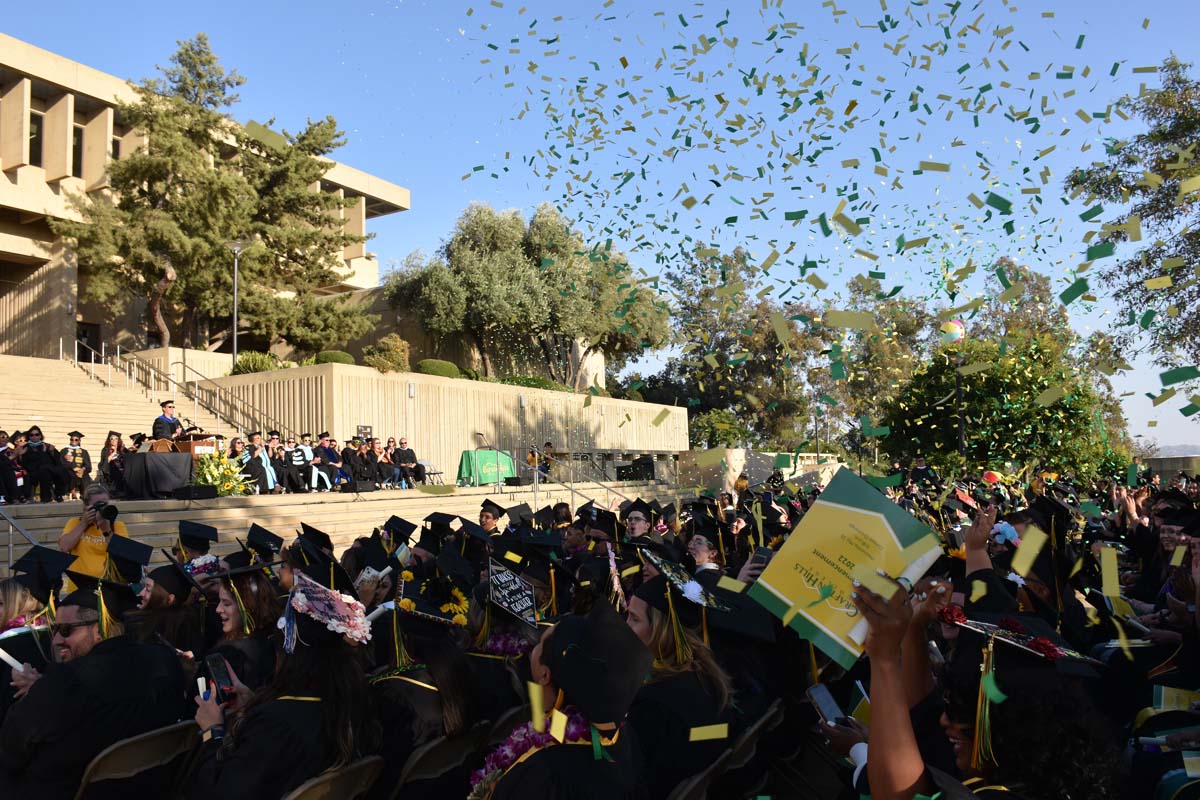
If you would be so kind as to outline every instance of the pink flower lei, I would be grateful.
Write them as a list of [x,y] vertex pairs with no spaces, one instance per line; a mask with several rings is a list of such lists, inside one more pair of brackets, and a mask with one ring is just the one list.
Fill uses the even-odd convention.
[[[515,729],[503,743],[485,758],[484,766],[473,773],[471,778],[472,790],[471,798],[488,796],[490,789],[508,769],[530,750],[549,746],[558,742],[549,734],[552,714],[547,714],[545,720],[545,732],[538,733],[531,722],[527,722]],[[584,716],[576,711],[570,711],[568,717],[563,742],[590,741],[590,725]]]

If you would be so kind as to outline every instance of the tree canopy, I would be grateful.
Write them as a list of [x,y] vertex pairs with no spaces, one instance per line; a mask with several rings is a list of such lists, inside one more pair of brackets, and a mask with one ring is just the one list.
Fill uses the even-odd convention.
[[384,285],[391,306],[409,310],[434,337],[463,335],[479,350],[487,375],[495,375],[494,356],[502,351],[545,363],[553,380],[580,389],[581,365],[591,353],[601,351],[609,362],[618,365],[630,357],[666,343],[668,308],[621,254],[602,246],[588,246],[550,204],[541,205],[526,224],[518,211],[498,211],[485,204],[473,203],[464,211],[442,250],[432,258],[411,257]]
[[160,78],[144,80],[137,88],[137,101],[118,105],[118,115],[128,128],[145,133],[145,145],[109,163],[108,176],[112,193],[70,198],[83,219],[51,221],[54,232],[71,242],[82,276],[82,298],[113,309],[132,299],[146,299],[148,323],[158,330],[163,346],[170,346],[174,329],[181,331],[186,342],[218,347],[232,330],[233,255],[226,243],[240,238],[256,241],[240,256],[240,332],[267,347],[284,339],[302,350],[315,351],[363,334],[372,321],[364,313],[335,301],[319,300],[317,290],[338,282],[342,248],[364,238],[344,233],[339,212],[351,202],[310,188],[329,168],[324,158],[344,142],[333,118],[309,122],[305,129],[267,145],[246,135],[226,111],[239,99],[233,91],[245,81],[236,71],[225,72],[203,33],[180,44]]

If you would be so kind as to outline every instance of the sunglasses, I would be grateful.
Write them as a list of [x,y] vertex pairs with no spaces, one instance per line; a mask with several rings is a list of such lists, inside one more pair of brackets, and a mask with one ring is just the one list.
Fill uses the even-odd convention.
[[49,629],[52,635],[67,638],[75,628],[97,625],[99,621],[81,621],[70,623],[56,623],[49,626]]

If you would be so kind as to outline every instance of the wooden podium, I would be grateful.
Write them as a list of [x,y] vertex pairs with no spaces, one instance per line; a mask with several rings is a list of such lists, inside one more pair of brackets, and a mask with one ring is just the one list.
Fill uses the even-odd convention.
[[202,456],[216,453],[219,446],[215,435],[204,433],[194,433],[183,435],[174,441],[175,447],[178,452],[192,454],[193,464]]

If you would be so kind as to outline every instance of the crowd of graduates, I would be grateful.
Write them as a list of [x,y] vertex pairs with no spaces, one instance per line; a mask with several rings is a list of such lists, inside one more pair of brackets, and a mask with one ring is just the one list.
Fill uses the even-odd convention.
[[[669,503],[637,499],[607,508],[483,504],[476,519],[435,512],[417,524],[394,516],[338,554],[329,535],[304,523],[292,542],[253,524],[230,554],[216,557],[217,528],[186,520],[170,553],[112,535],[100,575],[82,573],[70,554],[35,546],[11,567],[16,576],[0,582],[0,798],[70,798],[95,754],[117,741],[191,719],[201,737],[180,786],[188,798],[279,798],[314,777],[378,754],[383,762],[366,797],[666,798],[707,769],[709,797],[869,797],[1142,798],[1200,797],[1188,752],[1200,746],[1199,685],[1200,481],[1081,484],[1042,471],[1023,480],[990,472],[949,482],[920,473],[885,490],[945,539],[944,555],[915,583],[883,574],[871,586],[855,583],[852,603],[868,624],[864,657],[845,670],[747,595],[821,493],[781,481]],[[436,775],[413,781],[412,763],[434,741],[471,743]],[[165,796],[153,770],[122,785],[123,795]],[[731,747],[744,756],[718,775]]]

